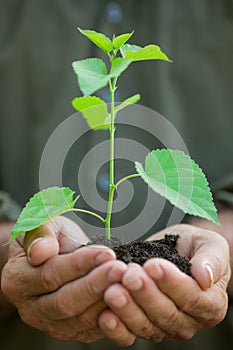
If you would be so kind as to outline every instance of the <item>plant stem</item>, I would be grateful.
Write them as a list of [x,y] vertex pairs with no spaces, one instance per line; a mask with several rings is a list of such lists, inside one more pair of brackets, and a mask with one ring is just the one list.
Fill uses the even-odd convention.
[[110,122],[110,143],[109,174],[109,191],[108,206],[107,213],[105,221],[106,233],[106,238],[110,240],[111,234],[110,235],[111,218],[113,201],[115,188],[114,179],[114,141],[115,125],[114,127],[115,111],[114,107],[115,101],[115,96],[114,96],[116,84],[116,80],[113,80],[113,84],[111,81],[109,82],[110,98],[110,104],[111,110],[110,117],[111,115]]
[[93,212],[83,209],[80,209],[74,208],[68,211],[74,211],[84,213],[91,215],[95,217],[101,221],[105,224],[105,219],[99,215]]
[[125,177],[121,179],[116,183],[115,188],[116,190],[118,186],[125,181],[136,177],[140,177],[140,174],[136,173],[134,174],[132,174]]

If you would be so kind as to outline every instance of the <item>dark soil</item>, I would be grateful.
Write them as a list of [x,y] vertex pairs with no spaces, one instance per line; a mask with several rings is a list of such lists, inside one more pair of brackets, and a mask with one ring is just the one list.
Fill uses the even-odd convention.
[[134,262],[140,264],[138,265],[143,265],[148,259],[156,257],[163,258],[168,260],[175,264],[181,271],[191,276],[190,265],[191,267],[189,260],[185,257],[180,256],[176,248],[176,244],[179,237],[178,235],[164,235],[166,236],[162,239],[154,241],[134,241],[130,243],[125,243],[118,238],[114,237],[109,240],[102,236],[93,238],[91,244],[103,244],[112,248],[115,252],[118,259],[126,263]]

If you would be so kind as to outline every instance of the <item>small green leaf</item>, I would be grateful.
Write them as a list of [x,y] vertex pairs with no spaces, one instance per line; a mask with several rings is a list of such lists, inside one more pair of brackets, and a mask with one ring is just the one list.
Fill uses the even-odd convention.
[[24,233],[32,230],[38,227],[52,218],[58,215],[65,213],[73,208],[79,196],[75,200],[73,199],[74,191],[67,187],[51,187],[37,193],[27,202],[11,232],[10,242],[11,241],[18,236]]
[[85,97],[92,94],[96,91],[106,86],[109,80],[109,77],[107,73],[107,69],[105,63],[101,59],[97,58],[90,58],[86,59],[73,62],[72,66],[78,78],[78,83],[81,91],[82,91]]
[[134,61],[148,60],[152,60],[154,59],[167,61],[171,62],[171,60],[167,57],[165,53],[162,52],[159,46],[151,44],[141,48],[135,45],[131,45],[125,44],[127,45],[123,45],[122,50],[123,53],[125,58],[129,58],[133,60]]
[[143,48],[137,45],[126,44],[124,45],[120,48],[121,55],[125,58],[126,56],[126,52],[129,51],[133,52],[137,52]]
[[111,78],[115,78],[119,77],[121,73],[127,69],[131,62],[132,64],[133,60],[129,59],[121,58],[117,58],[112,61],[112,65],[111,70],[109,75]]
[[83,97],[75,98],[72,102],[73,107],[78,111],[82,113],[83,116],[86,120],[90,128],[95,130],[100,129],[107,129],[109,128],[108,117],[108,111],[107,104],[101,99],[95,96],[89,96],[87,97]]
[[117,112],[126,107],[129,105],[137,103],[140,99],[140,94],[136,94],[128,98],[124,101],[115,107],[115,112]]
[[113,45],[110,39],[103,34],[92,30],[83,30],[79,28],[78,29],[80,32],[82,34],[88,38],[90,40],[97,46],[105,52],[108,53],[113,50]]
[[123,45],[129,40],[132,35],[133,35],[134,31],[130,32],[132,33],[128,33],[122,34],[116,37],[114,37],[112,41],[114,49],[118,51],[122,46]]
[[157,149],[147,155],[145,163],[145,171],[141,164],[137,162],[135,163],[137,172],[141,175],[142,179],[157,193],[163,196],[178,208],[189,214],[202,217],[212,221],[216,224],[219,224],[217,216],[217,212],[213,202],[212,194],[209,188],[207,180],[203,172],[197,164],[187,155],[180,151],[177,151],[165,149]]

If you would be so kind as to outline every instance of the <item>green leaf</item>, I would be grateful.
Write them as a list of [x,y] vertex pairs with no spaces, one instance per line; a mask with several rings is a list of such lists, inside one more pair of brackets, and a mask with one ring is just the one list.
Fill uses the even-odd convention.
[[134,31],[130,32],[132,33],[128,33],[122,34],[114,38],[113,39],[112,41],[114,49],[118,51],[122,46],[123,45],[129,40],[132,35],[133,35]]
[[80,28],[78,28],[79,32],[88,38],[90,40],[97,46],[105,52],[108,53],[113,50],[113,45],[110,39],[103,34],[92,30],[83,30]]
[[217,217],[217,212],[213,202],[212,194],[209,188],[207,180],[204,174],[198,165],[187,155],[180,151],[177,151],[165,149],[157,149],[147,155],[145,163],[145,171],[143,168],[141,163],[135,162],[136,169],[146,183],[157,193],[163,196],[178,208],[189,214],[202,217],[212,221],[216,224],[219,224]]
[[107,73],[107,69],[105,63],[101,59],[97,58],[90,58],[86,59],[73,62],[72,66],[78,78],[78,84],[85,97],[86,96],[91,95],[96,91],[106,86],[109,80],[109,77]]
[[112,61],[112,65],[111,70],[109,75],[111,78],[115,78],[119,77],[121,73],[127,69],[131,62],[132,64],[133,60],[129,59],[121,58],[117,58]]
[[115,107],[115,112],[117,112],[126,107],[129,105],[137,103],[140,99],[140,94],[136,94],[128,98],[124,101]]
[[87,97],[83,97],[75,98],[72,102],[73,107],[78,111],[82,113],[83,116],[86,120],[90,128],[95,130],[100,129],[107,129],[109,128],[108,117],[108,111],[107,104],[101,99],[95,96],[89,96]]
[[74,191],[67,187],[51,187],[37,193],[27,202],[11,232],[10,242],[17,237],[25,232],[30,231],[38,227],[52,218],[56,216],[64,213],[68,211],[73,208],[79,196],[75,200],[73,199]]
[[126,44],[127,45],[123,45],[122,49],[123,57],[132,59],[133,61],[150,60],[154,59],[167,61],[171,62],[171,60],[167,57],[165,53],[162,52],[159,46],[151,44],[141,48],[139,46]]
[[143,48],[137,45],[126,44],[122,46],[120,50],[122,56],[125,57],[126,57],[126,52],[129,51],[133,52],[137,52],[141,49]]

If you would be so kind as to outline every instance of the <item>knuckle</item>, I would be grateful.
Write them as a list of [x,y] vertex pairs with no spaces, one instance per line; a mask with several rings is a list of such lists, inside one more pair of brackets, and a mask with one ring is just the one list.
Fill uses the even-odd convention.
[[150,337],[147,339],[151,340],[156,343],[160,343],[165,337],[165,334],[162,334],[162,332],[160,333],[156,333],[154,334]]
[[172,325],[176,325],[177,323],[178,313],[176,309],[172,309],[169,314],[165,317],[164,317],[161,315],[157,322],[160,328],[165,329],[169,328]]
[[60,318],[70,318],[74,316],[75,316],[75,312],[74,308],[70,307],[68,300],[68,298],[61,297],[55,296],[55,308],[57,309],[60,316]]
[[149,327],[143,328],[140,333],[141,333],[141,337],[148,340],[151,340],[157,343],[161,342],[164,338],[165,336],[164,332],[156,326],[155,326],[152,324],[150,324]]
[[1,290],[4,296],[6,296],[9,300],[13,299],[13,298],[14,292],[13,294],[14,289],[12,288],[12,284],[10,280],[5,276],[3,274],[1,281]]
[[225,318],[228,308],[229,301],[227,293],[224,290],[220,289],[219,290],[219,299],[220,301],[218,305],[217,303],[217,306],[212,314],[212,324],[210,325],[215,325],[219,323]]
[[100,290],[97,285],[96,281],[94,281],[91,279],[87,279],[86,281],[85,290],[86,288],[86,293],[89,297],[90,298],[95,300],[97,296],[98,297],[102,295],[101,294]]
[[118,341],[119,340],[114,341],[119,345],[124,347],[128,347],[133,345],[135,341],[136,337],[134,336],[130,336],[126,338],[126,339]]
[[205,302],[205,305],[201,305],[202,307],[195,308],[198,312],[196,312],[197,317],[196,315],[195,319],[200,323],[198,324],[202,324],[202,328],[211,327],[216,325],[221,322],[224,318],[227,312],[228,306],[228,297],[226,293],[222,290],[220,289],[217,294],[215,298],[208,298],[207,302]]
[[1,290],[4,296],[11,301],[14,302],[16,301],[17,292],[15,287],[14,284],[14,278],[12,278],[12,274],[8,265],[4,265],[6,266],[3,268],[1,280]]
[[151,323],[147,324],[149,323],[145,324],[141,327],[134,330],[134,333],[139,336],[144,338],[149,339],[156,334],[155,333],[154,327]]
[[197,330],[191,329],[182,329],[179,334],[178,338],[182,340],[188,340],[192,339]]
[[98,329],[94,328],[95,329],[87,330],[82,330],[77,332],[75,336],[72,340],[77,341],[79,341],[83,343],[88,344],[92,343],[92,342],[97,340],[103,338],[103,335]]
[[38,328],[37,326],[38,318],[36,322],[36,320],[35,315],[30,312],[27,311],[27,309],[19,308],[18,311],[19,314],[21,319],[23,320],[23,322],[33,327]]
[[57,275],[53,268],[51,264],[47,263],[48,264],[44,264],[41,270],[41,281],[46,291],[55,291],[59,286],[59,282],[57,279]]
[[87,272],[88,267],[87,263],[90,264],[91,258],[92,257],[87,256],[86,250],[86,247],[81,247],[72,253],[72,259],[73,257],[72,263],[73,261],[73,266],[76,270],[79,276],[84,276]]
[[81,315],[79,319],[81,324],[86,328],[89,329],[93,328],[97,326],[97,316],[96,318],[90,317],[90,315],[86,313],[85,313]]
[[201,294],[196,295],[196,294],[190,297],[189,295],[187,299],[186,298],[182,301],[182,305],[181,310],[185,313],[190,314],[190,311],[195,310],[197,311],[198,309],[198,312],[204,309],[203,304],[203,295]]
[[75,340],[75,336],[73,330],[69,330],[69,332],[65,331],[61,325],[57,325],[56,323],[52,322],[49,324],[46,330],[46,334],[47,333],[53,338],[60,340]]

